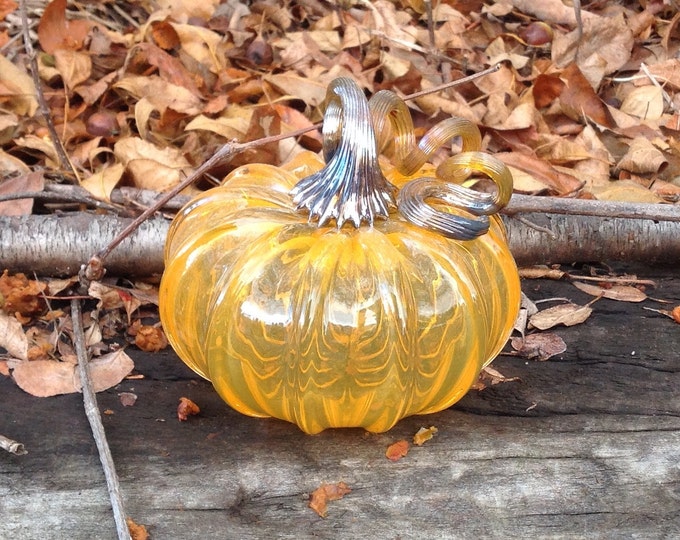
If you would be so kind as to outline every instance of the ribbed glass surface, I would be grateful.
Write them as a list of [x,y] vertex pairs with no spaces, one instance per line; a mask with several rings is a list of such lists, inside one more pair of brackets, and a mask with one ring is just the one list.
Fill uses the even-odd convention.
[[[214,188],[187,205],[173,223],[165,249],[166,268],[160,290],[161,322],[178,355],[194,370],[211,381],[222,398],[235,409],[252,416],[270,416],[294,422],[310,434],[331,427],[362,427],[375,432],[387,431],[403,416],[440,411],[462,398],[482,368],[497,355],[510,334],[519,306],[520,289],[516,266],[506,244],[502,222],[491,215],[489,233],[469,241],[453,240],[404,220],[396,211],[386,220],[376,220],[373,226],[319,226],[297,211],[289,193],[300,179],[323,166],[313,154],[304,154],[285,168],[253,164],[235,170],[220,187]],[[405,178],[387,173],[387,179],[399,187]]]

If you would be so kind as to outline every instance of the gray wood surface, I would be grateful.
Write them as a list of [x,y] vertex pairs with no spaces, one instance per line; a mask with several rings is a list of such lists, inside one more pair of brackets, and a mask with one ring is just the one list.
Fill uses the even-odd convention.
[[[170,350],[151,355],[128,349],[145,380],[125,381],[117,388],[98,395],[100,408],[115,411],[103,417],[129,513],[134,520],[147,526],[153,539],[260,538],[680,538],[680,325],[641,306],[664,307],[649,300],[642,305],[600,300],[586,324],[556,330],[568,345],[566,353],[542,363],[501,356],[493,365],[507,376],[519,376],[522,380],[471,392],[453,408],[434,415],[406,419],[386,434],[374,435],[358,430],[334,430],[310,437],[284,422],[246,418],[225,407],[207,383],[188,372]],[[114,525],[100,465],[79,395],[40,399],[23,394],[10,379],[0,379],[0,433],[23,442],[30,454],[19,457],[0,452],[0,539],[114,539]],[[326,520],[307,508],[308,494],[322,483],[347,482],[353,492],[330,504]],[[410,438],[420,426],[437,426],[436,437],[395,464],[384,457],[386,446],[400,438]],[[569,284],[534,280],[523,282],[523,290],[533,299],[565,296],[583,304],[590,299]],[[659,281],[650,295],[680,303],[680,278],[670,270],[646,269],[637,274]],[[174,414],[180,396],[188,396],[203,408],[200,415],[180,424]],[[140,397],[133,407],[122,407],[117,393],[130,390]]]

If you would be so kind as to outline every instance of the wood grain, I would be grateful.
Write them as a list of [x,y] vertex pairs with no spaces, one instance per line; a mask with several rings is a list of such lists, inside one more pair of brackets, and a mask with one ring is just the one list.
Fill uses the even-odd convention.
[[[169,350],[152,356],[129,349],[145,379],[124,381],[118,388],[98,394],[100,408],[115,411],[103,418],[131,518],[147,526],[154,539],[235,538],[565,538],[671,538],[680,536],[680,325],[637,304],[601,300],[593,305],[594,313],[583,325],[556,330],[569,347],[562,356],[539,363],[513,357],[500,357],[493,366],[507,376],[519,376],[522,381],[506,383],[468,394],[456,407],[431,416],[406,418],[387,434],[370,435],[360,430],[331,430],[307,437],[294,426],[278,421],[247,418],[225,407],[208,384],[189,372]],[[115,532],[104,479],[79,395],[40,399],[23,394],[10,379],[0,379],[0,433],[22,442],[30,453],[24,456],[0,455],[0,538],[66,538],[71,539],[114,538]],[[346,482],[353,490],[341,500],[329,502],[328,517],[322,520],[307,507],[308,495],[323,482]],[[410,439],[420,426],[438,427],[435,437],[394,464],[384,457],[386,447],[400,438]],[[566,296],[581,304],[590,299],[567,283],[532,280],[522,284],[531,299]],[[680,281],[671,271],[649,270],[637,275],[659,280],[653,296],[680,303]],[[180,396],[189,397],[203,409],[200,415],[180,423],[174,415]],[[125,390],[140,396],[133,407],[123,407],[117,395]]]

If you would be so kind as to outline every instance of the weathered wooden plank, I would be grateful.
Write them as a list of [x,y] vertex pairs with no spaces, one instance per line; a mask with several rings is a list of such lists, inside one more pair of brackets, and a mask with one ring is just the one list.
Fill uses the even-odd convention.
[[[523,379],[470,393],[455,407],[432,416],[407,418],[388,434],[371,435],[358,430],[333,430],[310,438],[284,422],[246,418],[225,407],[207,384],[189,372],[169,350],[154,356],[130,350],[145,380],[125,381],[117,389],[99,394],[100,407],[115,412],[103,417],[130,515],[148,526],[154,538],[403,538],[530,537],[649,538],[678,537],[680,527],[680,325],[636,305],[599,300],[591,318],[581,326],[557,330],[569,347],[562,356],[540,363],[509,357],[499,358],[494,366],[506,375]],[[22,441],[30,453],[24,456],[0,455],[0,538],[114,538],[114,528],[102,474],[79,395],[40,400],[23,394],[10,380],[1,379],[0,433]],[[325,521],[307,508],[307,495],[322,482],[344,481],[354,490],[343,499],[331,503]],[[440,428],[436,437],[395,464],[383,457],[387,445],[429,424]],[[540,280],[523,283],[530,298],[567,296],[580,303],[590,299],[569,285]],[[665,272],[652,295],[680,302],[680,280]],[[202,406],[202,414],[180,424],[174,414],[180,396],[190,397]],[[121,406],[117,393],[131,390],[140,397],[134,407]]]

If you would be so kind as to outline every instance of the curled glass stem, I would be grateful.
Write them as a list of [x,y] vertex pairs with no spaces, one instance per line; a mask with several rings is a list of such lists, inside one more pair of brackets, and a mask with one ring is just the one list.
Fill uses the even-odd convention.
[[404,175],[412,175],[422,167],[440,147],[454,139],[460,137],[463,152],[480,150],[481,146],[481,135],[477,127],[471,122],[465,119],[456,117],[449,118],[438,123],[427,132],[417,145],[415,140],[414,127],[409,109],[404,101],[391,91],[383,90],[375,94],[368,103],[371,111],[380,150],[384,150],[391,146],[391,156],[397,169]]
[[376,216],[388,218],[389,210],[395,206],[394,188],[385,178],[379,165],[376,137],[367,100],[363,93],[352,79],[340,78],[332,81],[327,93],[323,127],[325,167],[317,173],[304,178],[294,187],[291,193],[298,209],[308,209],[310,220],[317,219],[320,226],[332,220],[340,227],[347,221],[359,228],[362,222],[372,224]]
[[[509,202],[512,191],[512,180],[509,170],[500,160],[482,152],[466,152],[454,156],[445,162],[446,166],[457,171],[463,170],[480,172],[489,177],[497,186],[496,193],[481,193],[450,182],[444,182],[437,178],[420,178],[407,183],[400,191],[398,197],[399,212],[410,222],[448,237],[459,240],[471,240],[487,232],[489,227],[489,215],[495,213]],[[435,206],[427,200],[434,200],[442,204]]]
[[[393,92],[385,90],[376,93],[369,102],[355,82],[347,78],[340,78],[332,82],[327,93],[323,127],[324,153],[327,165],[319,172],[302,179],[291,192],[298,209],[307,209],[311,220],[317,219],[320,226],[334,219],[340,228],[347,221],[359,228],[362,222],[372,224],[376,216],[387,218],[390,209],[396,204],[401,214],[413,223],[453,239],[468,240],[487,233],[489,225],[488,215],[496,213],[508,203],[512,193],[512,177],[506,166],[494,157],[481,151],[481,134],[473,122],[460,118],[449,118],[435,125],[416,143],[413,121],[406,103]],[[406,184],[401,190],[395,204],[393,187],[385,178],[378,162],[379,151],[385,151],[399,172],[407,176],[414,175],[440,147],[457,138],[461,140],[462,152],[445,160],[437,169],[435,178],[418,178]],[[483,193],[459,185],[476,172],[488,176],[496,186],[495,193]]]

